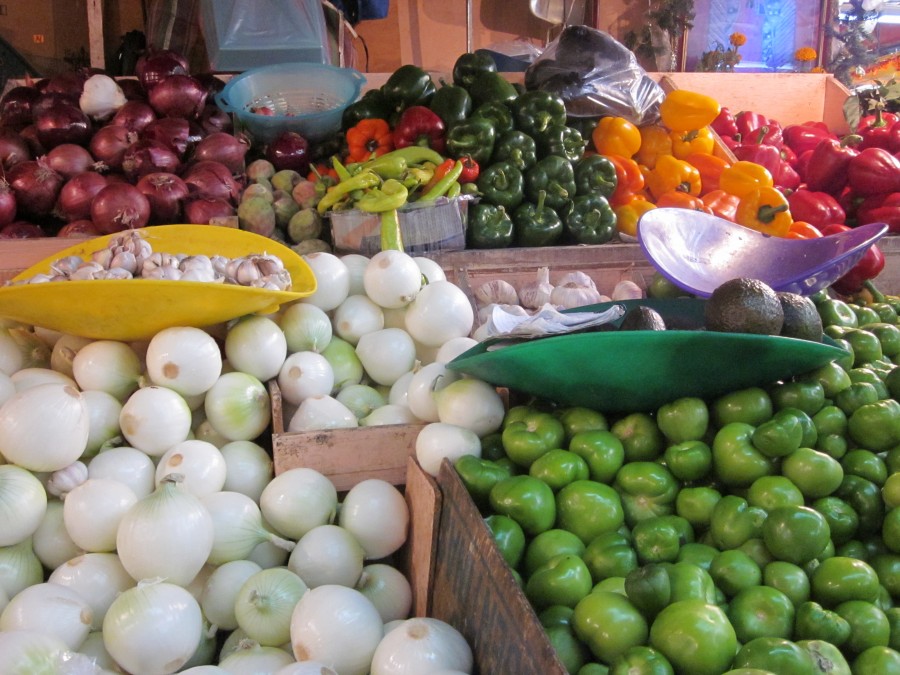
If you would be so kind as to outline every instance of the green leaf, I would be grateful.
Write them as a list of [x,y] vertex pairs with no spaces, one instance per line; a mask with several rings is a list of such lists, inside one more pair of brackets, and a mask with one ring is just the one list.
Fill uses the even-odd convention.
[[843,113],[848,125],[851,129],[855,129],[858,125],[861,116],[860,111],[859,95],[851,95],[844,101],[843,108]]

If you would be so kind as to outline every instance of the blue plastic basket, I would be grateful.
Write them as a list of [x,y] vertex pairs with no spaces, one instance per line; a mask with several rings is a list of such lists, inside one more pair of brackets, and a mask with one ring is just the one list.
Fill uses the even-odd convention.
[[[255,142],[268,143],[284,131],[295,131],[311,141],[321,141],[340,130],[343,110],[358,98],[362,86],[366,80],[361,73],[353,69],[313,63],[287,63],[251,69],[231,79],[214,98],[221,110],[233,114]],[[269,109],[272,115],[254,113],[251,109]]]

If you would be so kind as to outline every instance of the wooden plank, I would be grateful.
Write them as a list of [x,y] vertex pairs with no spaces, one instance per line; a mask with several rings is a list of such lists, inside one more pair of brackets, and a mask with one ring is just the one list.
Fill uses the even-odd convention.
[[103,0],[88,0],[87,4],[88,20],[90,62],[92,67],[101,69],[105,68],[105,58],[103,16]]
[[442,505],[442,494],[434,478],[425,473],[413,456],[407,459],[407,467],[404,493],[410,513],[409,538],[402,551],[404,569],[411,584],[413,597],[413,615],[418,616],[429,616],[432,587],[436,556],[438,530]]

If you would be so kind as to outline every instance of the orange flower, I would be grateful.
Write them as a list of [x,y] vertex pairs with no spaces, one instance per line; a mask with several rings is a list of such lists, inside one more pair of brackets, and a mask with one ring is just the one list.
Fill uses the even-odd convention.
[[795,59],[802,62],[813,61],[818,57],[816,50],[811,47],[805,46],[798,49],[795,53]]
[[743,33],[737,32],[733,32],[729,37],[729,43],[737,48],[746,44],[747,38]]

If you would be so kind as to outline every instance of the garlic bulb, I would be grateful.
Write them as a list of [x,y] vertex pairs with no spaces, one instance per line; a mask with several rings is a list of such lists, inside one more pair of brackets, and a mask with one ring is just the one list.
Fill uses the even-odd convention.
[[591,289],[596,290],[596,285],[592,277],[581,271],[573,271],[565,274],[558,280],[557,285],[562,285],[569,284],[582,287],[586,287]]
[[598,303],[602,301],[601,296],[594,285],[594,287],[579,284],[575,281],[570,281],[555,286],[551,293],[550,304],[562,309],[569,309]]
[[535,310],[540,308],[545,304],[551,301],[551,295],[553,287],[549,279],[550,272],[549,267],[542,267],[537,270],[536,278],[529,282],[524,283],[519,290],[519,297],[521,305],[527,309]]
[[523,306],[516,304],[491,303],[479,309],[477,315],[477,321],[479,325],[486,323],[492,315],[495,308],[498,307],[508,314],[515,316],[527,316],[528,312]]
[[88,479],[88,470],[86,465],[80,461],[75,462],[63,468],[53,472],[50,476],[46,486],[47,493],[60,498],[64,498],[69,492],[83,483]]
[[643,291],[638,284],[630,280],[620,280],[615,286],[611,295],[612,300],[642,299],[644,295]]
[[515,305],[519,304],[519,299],[518,294],[514,286],[508,282],[502,279],[496,279],[484,283],[475,290],[474,295],[480,307],[494,304],[509,305]]

